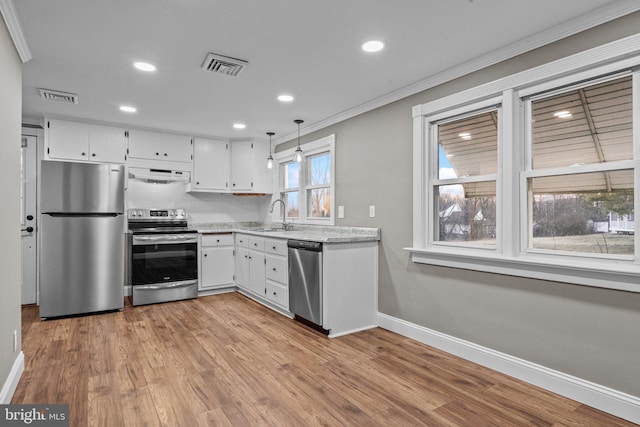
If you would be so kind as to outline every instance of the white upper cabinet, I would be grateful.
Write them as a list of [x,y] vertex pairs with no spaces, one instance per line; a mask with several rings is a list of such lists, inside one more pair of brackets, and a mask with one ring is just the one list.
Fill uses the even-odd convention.
[[95,161],[109,163],[123,163],[125,160],[126,146],[126,131],[122,128],[99,125],[90,125],[90,160]]
[[162,153],[164,160],[184,162],[190,162],[192,159],[192,138],[189,136],[170,134],[162,134],[162,143],[163,151]]
[[203,191],[225,192],[229,189],[230,169],[230,151],[229,142],[221,140],[217,140],[201,138],[194,138],[193,149],[193,167],[192,190]]
[[273,192],[273,175],[276,169],[267,169],[267,158],[269,155],[269,142],[255,142],[253,147],[252,160],[253,182],[253,192],[258,193],[264,193],[268,194]]
[[273,171],[266,168],[266,163],[268,155],[268,144],[255,142],[250,141],[235,141],[231,143],[231,182],[230,191],[237,192],[272,193],[272,175]]
[[184,162],[191,162],[192,152],[192,140],[190,136],[177,135],[136,129],[131,129],[129,132],[129,157],[142,159]]
[[231,191],[235,192],[244,191],[248,192],[252,191],[253,185],[253,175],[252,171],[253,161],[253,141],[235,141],[231,143],[232,148],[231,155]]
[[47,119],[45,143],[45,158],[53,160],[67,160],[90,161],[108,163],[124,163],[126,156],[126,132],[123,128],[56,119]]

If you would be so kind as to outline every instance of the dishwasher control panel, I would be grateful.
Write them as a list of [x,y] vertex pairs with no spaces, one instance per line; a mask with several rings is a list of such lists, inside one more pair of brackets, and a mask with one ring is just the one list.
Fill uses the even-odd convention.
[[322,242],[317,242],[298,240],[288,240],[287,244],[289,248],[293,248],[322,252]]

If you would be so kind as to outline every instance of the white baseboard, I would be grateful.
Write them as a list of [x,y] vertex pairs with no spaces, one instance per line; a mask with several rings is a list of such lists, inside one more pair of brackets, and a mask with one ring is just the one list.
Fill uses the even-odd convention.
[[0,392],[0,404],[10,404],[14,393],[17,387],[19,381],[24,370],[24,353],[21,351],[18,356],[15,360],[11,370]]
[[382,313],[378,313],[378,325],[383,328],[473,362],[566,397],[632,422],[640,424],[640,397],[631,395],[570,375],[497,351],[423,327]]

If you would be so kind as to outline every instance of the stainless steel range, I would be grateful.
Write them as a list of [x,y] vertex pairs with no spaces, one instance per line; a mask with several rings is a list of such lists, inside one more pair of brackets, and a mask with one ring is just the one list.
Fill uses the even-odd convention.
[[128,249],[128,283],[132,288],[131,305],[140,305],[194,298],[197,297],[198,280],[197,253],[197,231],[188,228],[185,209],[129,209],[128,214],[129,242]]

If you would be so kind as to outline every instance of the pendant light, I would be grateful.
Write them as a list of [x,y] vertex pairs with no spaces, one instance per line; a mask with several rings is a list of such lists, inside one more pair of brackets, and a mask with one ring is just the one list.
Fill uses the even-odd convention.
[[298,127],[298,133],[297,142],[298,144],[294,154],[294,161],[298,163],[301,163],[304,159],[304,155],[302,150],[300,146],[300,124],[304,122],[304,121],[300,119],[297,119],[293,121],[296,123]]
[[267,159],[267,163],[266,165],[268,169],[272,169],[273,167],[274,161],[273,157],[271,153],[271,150],[272,136],[276,134],[273,132],[266,132],[266,133],[269,137],[269,155]]

